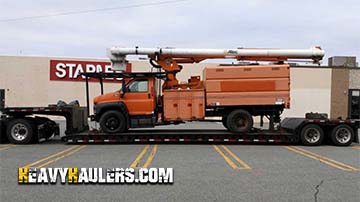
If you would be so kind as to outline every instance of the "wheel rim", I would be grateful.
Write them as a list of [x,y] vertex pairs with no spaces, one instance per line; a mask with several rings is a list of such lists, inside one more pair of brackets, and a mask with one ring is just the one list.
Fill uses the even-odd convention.
[[240,129],[246,127],[248,124],[248,120],[245,118],[241,116],[237,116],[234,118],[234,122],[237,129]]
[[335,136],[336,140],[340,143],[348,143],[346,142],[350,141],[351,137],[351,131],[349,129],[345,128],[340,128],[336,131]]
[[319,130],[314,128],[309,128],[305,130],[305,136],[304,136],[306,141],[310,143],[317,143],[320,139],[321,135]]
[[18,141],[22,141],[23,140],[27,137],[29,132],[27,127],[24,124],[18,123],[19,124],[15,124],[11,129],[11,134],[12,138]]
[[111,117],[108,119],[107,120],[105,124],[106,127],[111,130],[116,130],[118,128],[120,124],[119,119],[118,119],[115,117]]

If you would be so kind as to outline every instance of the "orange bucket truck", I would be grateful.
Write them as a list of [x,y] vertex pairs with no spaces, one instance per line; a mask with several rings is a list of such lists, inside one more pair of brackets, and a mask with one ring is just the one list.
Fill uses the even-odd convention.
[[[163,73],[163,79],[156,74],[146,73],[135,75],[128,82],[124,83],[121,90],[98,96],[94,100],[94,115],[93,119],[99,122],[102,130],[108,133],[116,133],[123,132],[130,128],[147,127],[153,127],[157,125],[176,124],[188,121],[201,121],[208,117],[222,117],[223,125],[231,132],[249,132],[253,127],[253,116],[267,117],[270,121],[270,127],[273,128],[274,123],[279,123],[281,114],[284,109],[290,107],[290,72],[289,65],[284,62],[289,59],[310,59],[315,62],[321,61],[325,51],[318,47],[307,49],[247,49],[243,48],[235,49],[187,49],[165,48],[128,48],[114,47],[107,50],[114,70],[123,74],[127,63],[126,56],[131,55],[146,55],[149,59],[152,66],[158,69],[158,73]],[[229,59],[272,62],[268,64],[214,66],[205,67],[202,81],[199,76],[191,76],[187,83],[179,83],[175,75],[182,70],[181,64],[192,63],[198,63],[206,59]]]

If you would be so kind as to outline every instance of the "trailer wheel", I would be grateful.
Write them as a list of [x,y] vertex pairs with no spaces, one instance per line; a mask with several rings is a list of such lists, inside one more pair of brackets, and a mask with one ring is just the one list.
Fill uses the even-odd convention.
[[235,110],[230,113],[227,117],[226,122],[227,128],[232,132],[248,132],[252,129],[253,125],[253,118],[251,114],[248,111],[239,109],[241,110]]
[[120,133],[125,131],[126,129],[126,121],[124,116],[121,112],[113,110],[105,112],[100,118],[100,122],[99,120],[100,126],[104,132],[109,133]]
[[301,140],[304,145],[312,146],[316,146],[321,145],[322,142],[324,138],[324,133],[321,127],[315,124],[310,124],[306,125],[302,128],[300,136]]
[[331,134],[331,140],[334,145],[341,146],[346,146],[350,145],[353,141],[354,137],[354,131],[350,126],[343,124],[341,124],[332,129]]
[[34,132],[33,127],[34,129],[32,122],[27,119],[15,119],[11,121],[10,121],[7,128],[7,136],[9,141],[14,144],[25,144],[29,143],[32,139]]
[[224,127],[228,129],[227,122],[227,116],[223,116],[222,119],[222,123]]

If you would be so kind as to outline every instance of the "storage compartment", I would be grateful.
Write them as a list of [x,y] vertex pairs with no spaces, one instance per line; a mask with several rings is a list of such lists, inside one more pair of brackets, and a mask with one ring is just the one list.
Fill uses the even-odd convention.
[[204,107],[205,97],[204,99],[205,94],[204,89],[180,89],[178,90],[165,90],[163,99],[164,101],[164,120],[166,121],[195,120],[204,119]]
[[229,66],[207,67],[204,70],[204,83],[205,83],[207,106],[211,106],[215,105],[226,106],[253,105],[283,105],[288,109],[290,105],[290,78],[289,65],[286,64],[282,65],[263,65],[241,66]]

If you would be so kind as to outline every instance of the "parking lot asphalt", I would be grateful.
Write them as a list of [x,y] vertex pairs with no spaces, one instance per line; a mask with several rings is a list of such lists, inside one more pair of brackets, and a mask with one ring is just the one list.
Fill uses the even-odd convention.
[[[354,144],[348,147],[338,147],[327,145],[316,147],[309,147],[297,145],[245,144],[228,145],[194,144],[161,144],[157,145],[137,144],[89,144],[75,145],[62,143],[58,137],[49,141],[38,144],[28,145],[18,145],[4,144],[0,145],[0,158],[1,162],[0,171],[0,201],[7,201],[172,201],[348,201],[360,201],[360,145]],[[18,167],[29,166],[37,167],[94,167],[111,168],[116,167],[125,168],[133,166],[139,167],[174,168],[174,183],[169,185],[150,184],[142,185],[121,184],[111,185],[92,184],[88,185],[63,185],[59,183],[55,185],[24,185],[18,184]],[[184,125],[170,126],[176,129],[193,128],[220,129],[221,125],[217,123],[189,123]]]

